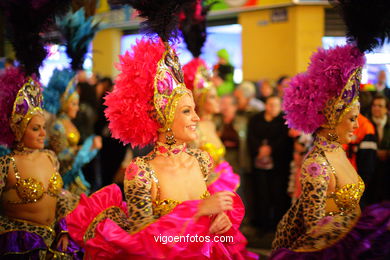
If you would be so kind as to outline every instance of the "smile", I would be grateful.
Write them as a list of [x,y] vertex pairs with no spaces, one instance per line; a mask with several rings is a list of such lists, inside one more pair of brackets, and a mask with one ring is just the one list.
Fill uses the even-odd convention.
[[193,131],[197,130],[196,129],[196,125],[190,125],[192,126],[188,126],[186,127]]

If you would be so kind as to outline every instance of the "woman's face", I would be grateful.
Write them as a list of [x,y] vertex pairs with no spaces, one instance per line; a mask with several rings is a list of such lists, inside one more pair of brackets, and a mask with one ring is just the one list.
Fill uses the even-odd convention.
[[178,143],[188,143],[196,140],[198,136],[197,133],[197,122],[200,120],[198,116],[195,111],[195,104],[192,95],[186,94],[180,98],[176,110],[175,115],[172,126],[172,131],[175,138]]
[[341,144],[347,144],[351,142],[352,140],[354,131],[359,127],[358,123],[359,107],[360,106],[354,105],[349,112],[345,114],[338,125],[337,125],[335,130]]
[[44,147],[44,143],[46,135],[45,119],[43,115],[36,115],[32,117],[27,126],[24,134],[21,141],[22,142],[24,147],[32,149],[43,149]]
[[79,110],[79,98],[76,96],[72,96],[74,97],[71,97],[69,102],[68,103],[67,115],[72,119],[76,118],[77,114]]
[[212,87],[206,94],[206,95],[203,107],[203,111],[208,114],[215,114],[220,112],[219,99],[216,89]]
[[383,118],[388,113],[386,105],[386,102],[384,98],[376,98],[378,99],[374,99],[374,100],[371,107],[371,112],[374,117]]

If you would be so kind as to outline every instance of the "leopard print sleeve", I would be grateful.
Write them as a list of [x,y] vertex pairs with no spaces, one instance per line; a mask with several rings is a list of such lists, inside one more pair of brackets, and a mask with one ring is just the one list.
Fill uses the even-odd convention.
[[53,164],[53,166],[57,172],[59,172],[60,164],[56,155],[52,150],[51,150],[46,149],[42,151],[45,152],[48,156]]
[[[302,194],[300,197],[303,223],[306,234],[297,239],[292,248],[299,248],[303,246],[313,248],[317,242],[311,235],[318,226],[322,219],[326,218],[326,213],[325,209],[326,203],[326,198],[330,177],[331,169],[329,164],[324,155],[320,153],[312,153],[306,158],[302,166]],[[312,246],[308,244],[313,243]]]
[[136,232],[140,230],[147,225],[150,224],[156,220],[156,218],[153,214],[152,201],[151,191],[152,185],[151,170],[145,161],[143,157],[138,157],[133,160],[131,164],[127,167],[125,175],[124,184],[124,188],[128,211],[129,219],[131,223],[131,228],[130,232]]
[[187,153],[193,156],[198,160],[201,170],[202,173],[205,179],[206,180],[207,180],[214,167],[214,163],[212,157],[205,151],[203,151],[199,149],[189,149],[188,147],[187,152]]
[[10,160],[10,156],[6,155],[0,157],[0,197],[6,184],[8,173]]

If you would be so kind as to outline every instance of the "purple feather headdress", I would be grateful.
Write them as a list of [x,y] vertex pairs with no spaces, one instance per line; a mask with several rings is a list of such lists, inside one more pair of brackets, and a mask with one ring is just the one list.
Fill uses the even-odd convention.
[[[289,88],[286,89],[283,104],[283,108],[286,114],[286,119],[289,127],[301,130],[306,133],[312,133],[322,126],[334,127],[334,121],[340,119],[342,113],[345,108],[353,102],[358,95],[358,89],[359,73],[353,73],[361,69],[365,62],[364,55],[353,45],[345,45],[326,50],[321,48],[317,52],[313,54],[307,72],[299,74],[292,78]],[[341,99],[337,107],[335,102],[339,100],[343,95],[345,99]],[[346,87],[352,88],[347,92]]]
[[0,75],[0,112],[0,145],[11,147],[15,139],[15,136],[11,128],[10,123],[10,119],[12,114],[13,106],[17,93],[27,80],[24,74],[20,69],[14,68],[10,68],[6,70],[6,72]]

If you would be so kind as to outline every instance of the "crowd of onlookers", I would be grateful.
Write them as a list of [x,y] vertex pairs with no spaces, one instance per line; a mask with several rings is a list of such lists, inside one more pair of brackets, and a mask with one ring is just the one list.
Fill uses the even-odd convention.
[[[228,63],[226,53],[221,52],[218,64],[214,66],[212,80],[218,91],[221,113],[214,117],[218,133],[226,149],[225,158],[241,178],[241,184],[238,190],[246,205],[246,224],[253,227],[257,232],[265,233],[274,231],[278,222],[289,207],[300,196],[300,174],[302,162],[311,145],[313,137],[293,129],[289,129],[284,120],[282,106],[284,90],[289,84],[289,77],[283,76],[274,83],[268,80],[254,82],[244,81],[236,86],[233,82],[233,67]],[[388,186],[390,182],[390,127],[389,108],[390,88],[386,84],[386,73],[380,70],[375,84],[362,85],[360,95],[361,113],[358,118],[359,128],[355,131],[353,141],[344,147],[348,157],[365,182],[366,190],[361,201],[362,207],[378,202],[390,199],[390,190]],[[88,77],[82,70],[77,76],[80,99],[79,111],[74,122],[80,132],[80,143],[87,137],[94,134],[102,137],[102,148],[95,159],[83,169],[88,181],[92,184],[92,191],[114,182],[121,185],[126,167],[134,157],[148,153],[153,148],[133,149],[112,138],[108,126],[108,122],[104,114],[104,94],[114,88],[111,78],[101,78],[94,74]]]
[[[310,148],[313,136],[288,128],[283,117],[282,103],[284,90],[289,84],[289,77],[282,77],[274,84],[267,80],[256,82],[245,81],[228,91],[224,90],[220,97],[221,113],[215,117],[218,134],[226,148],[226,159],[241,177],[241,185],[238,191],[244,198],[247,211],[247,223],[261,232],[271,232],[289,207],[300,195],[300,168],[304,157]],[[390,181],[390,143],[389,98],[390,90],[386,84],[386,74],[380,71],[374,90],[366,91],[363,87],[361,93],[361,114],[358,119],[360,127],[356,130],[353,142],[344,148],[351,161],[365,182],[366,190],[361,202],[363,206],[390,199],[388,185]],[[113,182],[120,184],[126,167],[134,156],[147,154],[152,148],[148,147],[141,150],[134,150],[124,146],[116,140],[111,138],[104,112],[104,93],[112,89],[114,83],[108,78],[99,78],[95,75],[87,79],[84,73],[79,73],[78,86],[80,94],[80,110],[75,122],[82,136],[93,134],[102,136],[103,146],[97,158],[84,169],[87,177],[94,185],[95,190]]]

